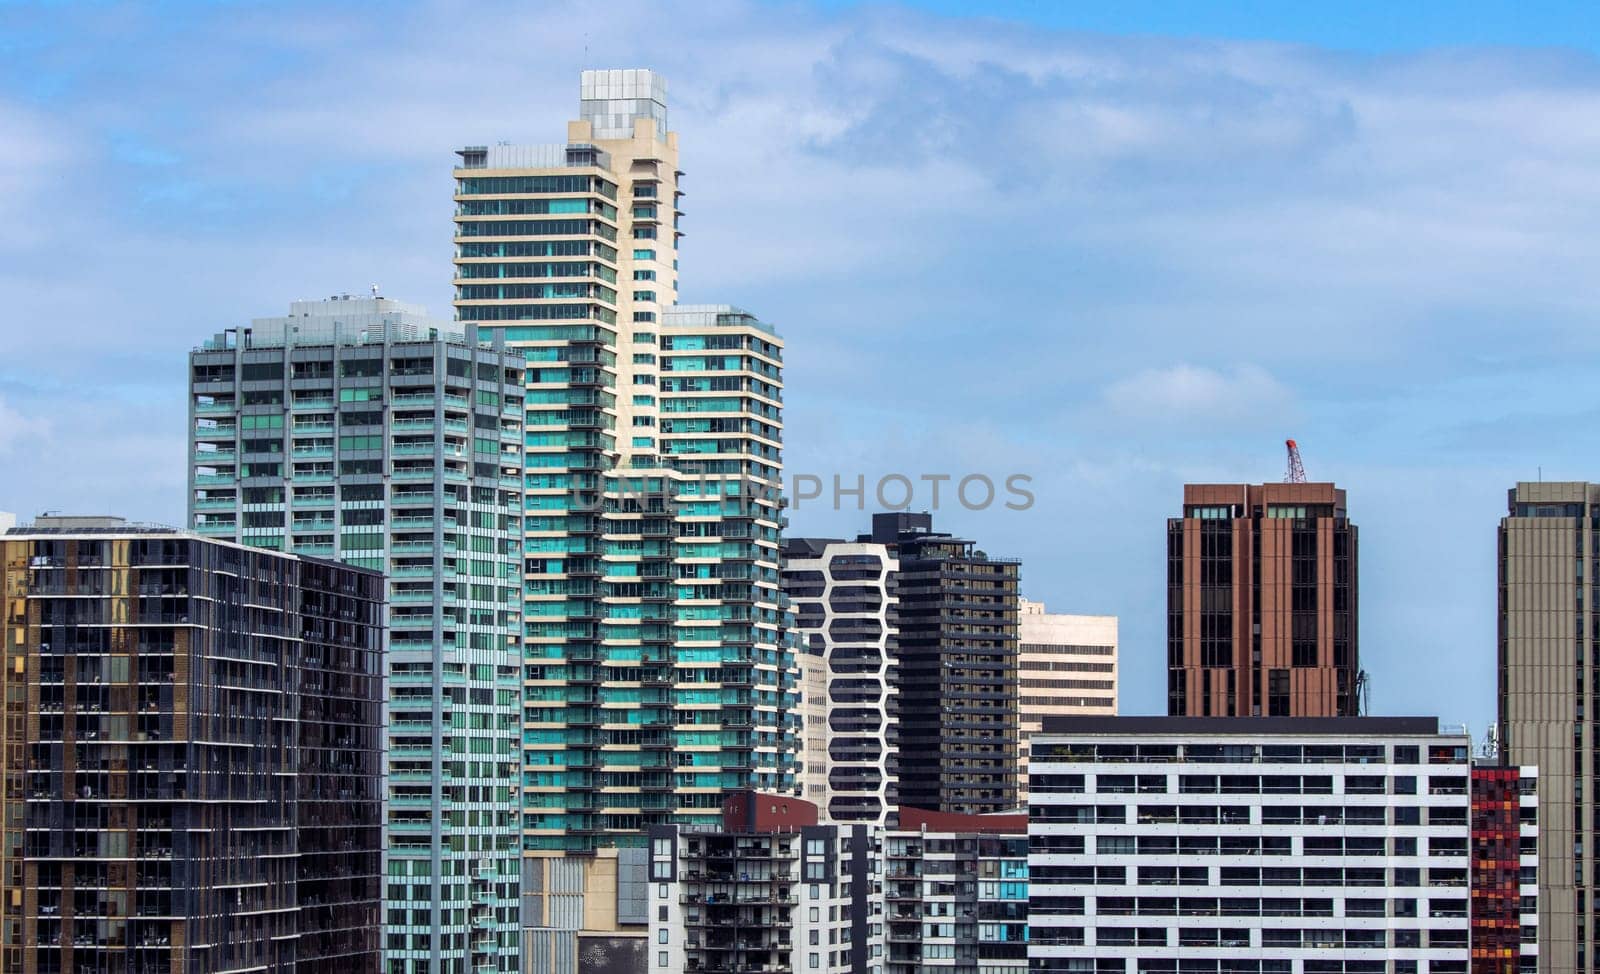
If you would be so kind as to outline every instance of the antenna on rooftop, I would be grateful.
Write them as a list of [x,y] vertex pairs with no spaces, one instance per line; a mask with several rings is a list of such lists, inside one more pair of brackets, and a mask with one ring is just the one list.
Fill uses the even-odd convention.
[[371,285],[371,291],[374,298],[379,297],[379,286],[376,282]]

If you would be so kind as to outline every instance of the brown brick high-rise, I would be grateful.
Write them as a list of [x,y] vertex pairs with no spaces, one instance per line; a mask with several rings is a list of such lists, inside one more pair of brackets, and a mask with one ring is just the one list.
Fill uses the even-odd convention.
[[1328,483],[1286,483],[1257,485],[1185,485],[1183,515],[1168,521],[1168,713],[1177,716],[1350,716],[1358,713],[1357,529],[1347,518],[1345,492]]

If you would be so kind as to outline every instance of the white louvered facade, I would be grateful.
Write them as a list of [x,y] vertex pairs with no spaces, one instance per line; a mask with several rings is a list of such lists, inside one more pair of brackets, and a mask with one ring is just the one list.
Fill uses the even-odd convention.
[[1467,974],[1469,961],[1470,767],[1466,733],[1439,733],[1436,720],[1416,718],[1266,719],[1262,718],[1054,718],[1034,740],[1030,786],[1030,962],[1035,974]]

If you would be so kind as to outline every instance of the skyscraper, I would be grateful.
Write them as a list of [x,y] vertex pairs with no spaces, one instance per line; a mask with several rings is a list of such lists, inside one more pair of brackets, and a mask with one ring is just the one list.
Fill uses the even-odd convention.
[[1018,561],[989,557],[971,541],[933,531],[930,513],[881,513],[873,515],[872,534],[858,540],[887,546],[900,564],[895,580],[899,609],[898,661],[900,805],[928,810],[977,814],[1007,811],[1017,806],[1018,744]]
[[1519,483],[1508,492],[1508,514],[1500,522],[1498,537],[1498,710],[1502,753],[1507,764],[1538,767],[1539,883],[1538,914],[1540,968],[1554,971],[1591,971],[1595,969],[1596,892],[1594,794],[1600,762],[1592,719],[1600,692],[1600,610],[1600,485],[1577,482]]
[[1182,517],[1168,520],[1168,715],[1207,716],[1351,716],[1359,712],[1357,529],[1347,516],[1345,492],[1330,483],[1285,483],[1256,485],[1185,485]]
[[0,862],[0,971],[163,973],[189,971],[373,972],[379,969],[382,878],[382,578],[373,572],[105,518],[44,518],[0,534],[0,579],[5,597],[4,722],[0,727],[4,810]]
[[221,334],[191,355],[192,486],[189,517],[195,530],[256,546],[343,560],[388,572],[389,690],[386,971],[391,974],[462,970],[519,971],[520,802],[514,786],[520,772],[520,560],[522,501],[523,357],[480,343],[472,330],[429,319],[421,309],[389,298],[343,298],[293,303],[286,317],[256,319],[251,327]]
[[667,130],[666,82],[649,70],[583,72],[579,120],[569,123],[564,142],[545,146],[494,145],[462,148],[456,178],[456,317],[500,334],[527,359],[524,578],[523,848],[530,853],[587,852],[612,843],[638,844],[650,824],[716,824],[724,794],[749,788],[784,791],[794,786],[791,714],[796,675],[783,632],[778,588],[782,420],[782,342],[771,325],[727,305],[677,305],[678,155],[676,135]]
[[1084,715],[1115,716],[1118,702],[1117,679],[1118,617],[1047,613],[1044,603],[1019,599],[1019,805],[1028,801],[1029,738],[1040,731],[1046,717]]
[[794,537],[786,542],[783,582],[795,612],[796,656],[802,674],[804,719],[799,760],[802,795],[818,802],[829,822],[885,825],[898,802],[897,600],[894,580],[899,566],[885,545]]

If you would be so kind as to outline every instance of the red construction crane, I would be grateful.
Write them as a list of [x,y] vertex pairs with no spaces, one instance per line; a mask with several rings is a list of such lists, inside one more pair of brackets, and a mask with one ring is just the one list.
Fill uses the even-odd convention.
[[1285,483],[1303,483],[1307,481],[1306,475],[1296,441],[1292,439],[1286,439],[1286,444],[1288,463],[1288,468],[1284,479]]

